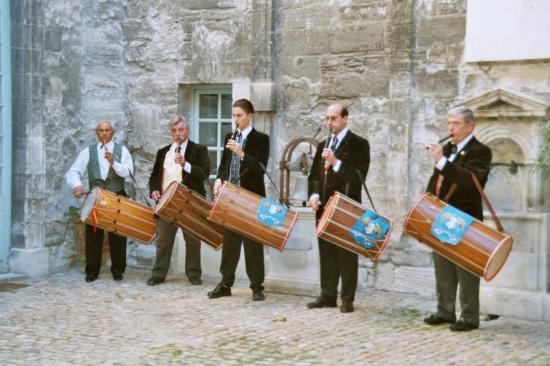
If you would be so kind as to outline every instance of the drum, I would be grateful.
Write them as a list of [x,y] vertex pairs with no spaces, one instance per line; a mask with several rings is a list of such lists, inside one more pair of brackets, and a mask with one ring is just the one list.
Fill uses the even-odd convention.
[[369,248],[362,245],[356,240],[352,234],[352,229],[364,214],[367,210],[359,203],[344,195],[336,191],[329,199],[322,215],[317,225],[317,236],[323,239],[354,253],[367,257],[374,261],[378,261],[379,257],[389,241],[393,225],[392,221],[388,218],[377,214],[389,227],[383,237],[378,240],[374,240]]
[[444,257],[472,273],[488,281],[495,277],[504,264],[511,250],[513,240],[510,235],[495,230],[485,225],[480,221],[475,219],[467,229],[458,245],[451,245],[443,243],[432,234],[432,226],[440,212],[448,205],[430,193],[423,193],[411,208],[404,222],[404,233],[411,235]]
[[167,188],[163,193],[154,211],[161,218],[178,226],[188,234],[212,246],[215,250],[219,250],[222,246],[223,236],[223,227],[210,222],[206,219],[208,215],[211,205],[204,197],[186,187],[182,184],[174,181]]
[[83,203],[80,214],[81,220],[85,223],[116,234],[146,243],[150,243],[154,239],[156,230],[156,222],[154,217],[153,208],[101,188],[96,187],[87,194]]
[[288,210],[282,221],[280,226],[272,226],[262,223],[257,217],[263,197],[233,184],[229,182],[225,182],[221,188],[208,217],[208,219],[244,236],[263,244],[271,246],[281,251],[284,249],[298,216],[296,212]]

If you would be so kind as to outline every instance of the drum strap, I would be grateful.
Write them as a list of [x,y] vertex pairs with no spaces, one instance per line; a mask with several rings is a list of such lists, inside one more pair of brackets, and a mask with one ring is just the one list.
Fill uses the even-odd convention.
[[377,213],[377,211],[375,207],[369,192],[365,181],[363,178],[359,169],[355,169],[356,172],[360,181],[362,182],[362,185],[365,191],[371,205],[373,207],[373,211]]
[[476,176],[473,172],[470,172],[474,183],[484,202],[491,214],[492,219],[494,222],[499,232],[504,232],[504,229],[491,204],[486,195],[484,194],[483,189],[479,181]]
[[455,191],[457,187],[457,184],[453,182],[448,192],[445,196],[443,200],[444,202],[448,202],[452,195]]

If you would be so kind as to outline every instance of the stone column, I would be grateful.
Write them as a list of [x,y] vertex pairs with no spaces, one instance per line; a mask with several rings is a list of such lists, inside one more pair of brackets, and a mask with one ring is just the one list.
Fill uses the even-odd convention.
[[38,0],[10,1],[11,14],[13,82],[12,86],[13,134],[12,221],[12,245],[9,262],[10,271],[34,275],[39,275],[49,272],[49,259],[48,250],[45,246],[45,231],[46,199],[47,193],[45,172],[46,174],[42,89],[43,85],[42,1]]

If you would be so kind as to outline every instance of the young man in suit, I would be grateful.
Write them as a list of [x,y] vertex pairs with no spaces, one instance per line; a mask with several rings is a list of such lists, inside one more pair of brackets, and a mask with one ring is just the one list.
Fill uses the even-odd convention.
[[[328,200],[334,192],[339,192],[361,203],[361,195],[362,185],[368,172],[370,161],[370,150],[368,141],[352,132],[348,127],[348,111],[346,107],[340,104],[334,104],[328,107],[326,114],[326,124],[330,132],[330,138],[320,143],[317,149],[308,179],[309,203],[316,215],[318,222]],[[321,296],[314,301],[307,304],[308,308],[336,307],[337,287],[340,277],[342,281],[341,295],[342,303],[340,310],[344,313],[353,312],[358,272],[358,255],[319,238]]]
[[[149,180],[150,197],[158,202],[162,194],[172,182],[176,181],[184,184],[189,188],[204,196],[205,194],[204,181],[208,178],[210,167],[210,162],[206,146],[197,144],[189,139],[190,130],[185,118],[176,115],[169,124],[173,143],[158,150],[153,170]],[[163,283],[168,273],[175,237],[178,227],[157,216],[156,239],[157,243],[155,264],[151,276],[147,282],[151,287]],[[192,285],[201,285],[201,257],[200,252],[201,244],[199,240],[183,231],[186,248],[185,272]]]
[[[452,110],[448,115],[448,131],[451,136],[451,141],[443,147],[437,143],[426,144],[429,153],[436,164],[428,185],[427,191],[439,197],[445,197],[453,185],[456,187],[449,200],[449,204],[478,219],[483,220],[482,198],[475,186],[471,174],[473,172],[483,187],[488,179],[492,155],[491,150],[476,139],[473,132],[475,127],[473,111],[467,109]],[[433,257],[436,281],[436,289],[438,301],[437,312],[424,319],[425,323],[432,325],[450,323],[451,331],[470,331],[479,327],[479,278],[433,251]],[[457,285],[460,285],[461,316],[457,322],[455,311]]]
[[[233,134],[228,134],[225,138],[225,146],[214,187],[214,195],[218,195],[223,181],[227,180],[265,198],[264,169],[267,165],[269,156],[269,137],[265,134],[259,132],[252,127],[252,120],[254,109],[252,103],[244,98],[233,102],[232,115],[236,128]],[[222,281],[207,296],[212,299],[231,295],[231,288],[235,279],[235,272],[238,264],[242,243],[244,247],[246,271],[250,281],[250,287],[253,293],[252,297],[254,301],[266,300],[263,291],[264,275],[265,277],[263,245],[225,228],[224,233],[220,271],[222,275]]]
[[[96,133],[98,141],[81,151],[77,159],[66,174],[66,181],[73,189],[73,193],[76,198],[80,198],[84,193],[82,183],[82,178],[87,175],[89,183],[89,190],[99,187],[126,197],[124,186],[125,178],[133,173],[133,164],[131,156],[127,148],[121,144],[112,141],[115,131],[111,121],[101,121],[96,126]],[[85,253],[86,257],[85,282],[92,282],[97,279],[100,271],[103,243],[104,230],[86,224],[86,234]],[[111,273],[115,281],[122,281],[126,266],[126,238],[110,232],[109,237],[109,247],[111,259]]]

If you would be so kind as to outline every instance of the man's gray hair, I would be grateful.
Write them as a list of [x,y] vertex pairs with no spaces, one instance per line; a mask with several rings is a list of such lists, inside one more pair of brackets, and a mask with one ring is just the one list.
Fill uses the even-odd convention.
[[179,123],[183,123],[187,129],[189,127],[187,122],[183,116],[179,115],[175,115],[171,120],[169,124],[170,128],[171,127]]
[[97,122],[96,126],[96,130],[98,129],[100,124],[108,124],[111,128],[111,129],[115,130],[115,127],[113,122],[108,120],[102,120],[98,122]]
[[458,107],[449,111],[448,116],[452,116],[463,115],[466,122],[474,122],[474,114],[472,110],[468,108],[462,107]]

